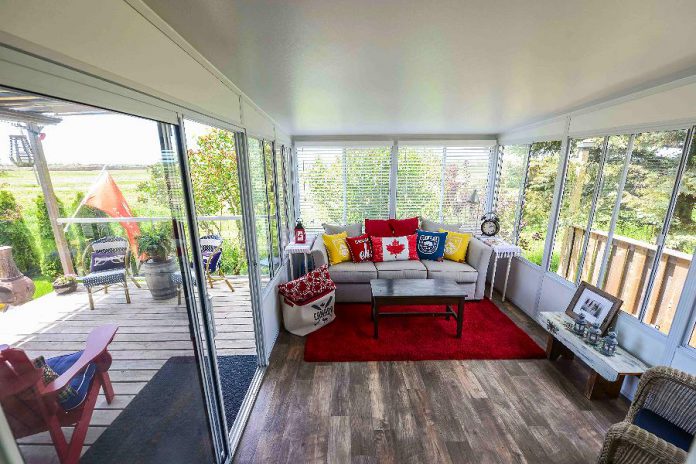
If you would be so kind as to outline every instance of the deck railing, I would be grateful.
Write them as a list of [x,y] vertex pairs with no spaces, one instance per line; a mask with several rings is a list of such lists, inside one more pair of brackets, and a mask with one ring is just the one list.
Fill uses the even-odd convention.
[[[592,230],[590,233],[581,273],[581,280],[595,284],[624,301],[622,310],[635,316],[639,313],[653,265],[657,247],[649,243],[617,235],[612,236],[610,253],[603,279],[599,282],[602,263],[607,245],[608,232]],[[692,255],[668,248],[664,248],[643,320],[666,334],[669,330],[692,259]],[[581,263],[583,242],[586,228],[578,226],[568,226],[567,234],[564,235],[557,273],[570,281],[574,281]]]

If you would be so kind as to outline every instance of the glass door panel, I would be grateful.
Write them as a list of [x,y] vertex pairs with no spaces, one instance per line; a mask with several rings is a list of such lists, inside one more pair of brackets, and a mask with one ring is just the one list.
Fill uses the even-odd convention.
[[581,269],[581,280],[597,285],[599,279],[605,252],[620,183],[625,164],[630,137],[626,135],[609,136],[607,144],[607,150],[602,175],[601,185],[600,185],[588,242]]
[[266,166],[264,160],[264,156],[263,141],[248,136],[248,153],[250,176],[252,201],[254,212],[260,276],[262,288],[266,286],[272,275],[272,260],[269,215],[269,205],[266,187]]
[[[642,306],[654,261],[659,238],[663,227],[682,154],[686,130],[675,131],[644,133],[636,135],[634,142],[613,237],[610,255],[603,287],[607,291],[623,299],[624,303],[621,309],[632,315],[637,316]],[[660,259],[658,274],[662,273],[667,263]]]
[[258,360],[245,245],[240,190],[239,160],[235,144],[235,133],[188,120],[184,120],[184,129],[186,137],[187,159],[198,223],[198,237],[203,264],[204,281],[209,304],[207,311],[209,322],[213,327],[215,352],[228,431],[235,425],[243,398],[248,390],[257,367]]
[[[196,222],[188,216],[174,126],[1,87],[2,100],[16,102],[2,109],[11,122],[0,122],[0,138],[12,143],[0,143],[0,164],[13,163],[10,173],[0,181],[0,243],[12,246],[18,269],[34,282],[35,292],[0,313],[0,346],[0,391],[9,392],[8,381],[19,387],[16,395],[4,395],[0,402],[26,462],[58,462],[58,452],[69,462],[110,462],[145,462],[158,461],[217,462],[227,453],[219,432],[220,416],[203,332],[202,301],[192,291],[192,281],[202,281],[190,253],[191,226]],[[81,359],[91,363],[84,382],[74,398],[90,410],[86,439],[66,451],[46,432],[53,426],[37,406],[45,399],[33,388],[34,382],[23,374],[8,376],[10,363],[20,363],[24,373],[50,366],[60,375]],[[110,354],[84,359],[86,345],[107,349]],[[58,295],[50,283],[62,274],[77,274],[77,280],[65,279],[65,288],[56,284]],[[55,411],[66,411],[72,407],[65,398],[50,402]],[[53,428],[54,435],[73,432],[70,427]]]
[[541,265],[543,256],[545,239],[549,221],[558,166],[560,160],[561,142],[556,140],[549,142],[539,142],[532,144],[529,156],[527,180],[525,188],[520,224],[518,245],[522,248],[524,257],[533,263]]
[[604,143],[604,137],[579,140],[571,139],[564,188],[557,227],[557,236],[554,242],[554,247],[549,269],[571,282],[575,283],[588,233],[587,227],[594,197]]
[[687,275],[696,247],[696,145],[692,141],[676,200],[673,215],[670,222],[656,277],[652,286],[652,290],[643,319],[644,322],[655,327],[663,333],[668,335],[685,284]]

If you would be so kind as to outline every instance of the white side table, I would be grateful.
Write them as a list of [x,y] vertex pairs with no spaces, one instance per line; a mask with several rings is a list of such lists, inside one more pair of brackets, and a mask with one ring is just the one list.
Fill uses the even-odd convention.
[[303,256],[305,273],[307,272],[308,264],[308,257],[311,253],[311,251],[316,235],[307,235],[305,243],[295,243],[294,241],[288,244],[285,248],[284,253],[286,257],[289,257],[291,279],[295,278],[292,255],[295,254],[302,254]]
[[495,237],[491,237],[479,236],[478,239],[480,240],[492,249],[494,256],[494,262],[491,280],[490,294],[489,298],[493,298],[493,292],[498,261],[501,258],[508,258],[503,289],[502,296],[502,301],[505,301],[506,290],[511,266],[512,258],[521,255],[521,248]]

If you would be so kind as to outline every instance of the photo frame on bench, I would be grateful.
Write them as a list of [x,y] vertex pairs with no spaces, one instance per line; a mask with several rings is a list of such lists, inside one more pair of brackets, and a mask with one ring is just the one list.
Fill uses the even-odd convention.
[[617,314],[624,301],[588,283],[583,281],[578,287],[565,312],[569,316],[574,320],[580,313],[584,314],[589,325],[599,321],[602,334],[604,336]]

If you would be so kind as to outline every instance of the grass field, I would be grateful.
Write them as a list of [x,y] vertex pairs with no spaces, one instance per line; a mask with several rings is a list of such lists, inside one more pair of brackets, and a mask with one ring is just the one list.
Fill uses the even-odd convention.
[[[37,234],[36,209],[35,199],[42,193],[33,170],[30,167],[6,171],[0,179],[0,188],[8,190],[13,194],[22,208],[23,216],[33,234]],[[137,186],[150,178],[146,167],[128,169],[113,169],[109,172],[122,192],[135,215],[142,216],[159,216],[168,215],[168,210],[148,202],[141,202],[138,197]],[[86,193],[97,178],[100,170],[80,171],[53,170],[50,172],[55,194],[65,207],[66,215],[71,217],[74,212],[71,207],[78,192]]]

